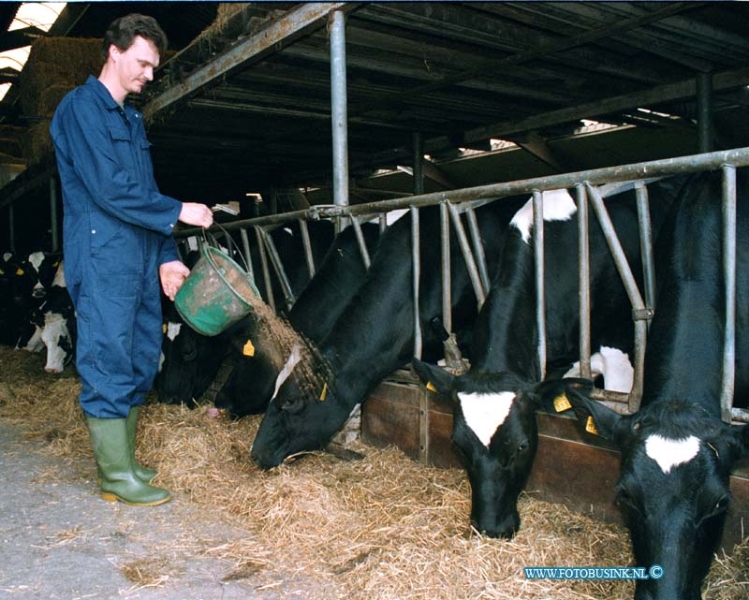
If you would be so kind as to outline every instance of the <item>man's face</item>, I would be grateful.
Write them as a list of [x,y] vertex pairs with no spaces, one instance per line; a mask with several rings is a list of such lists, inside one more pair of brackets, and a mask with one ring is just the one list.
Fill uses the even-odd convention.
[[153,73],[159,62],[159,54],[154,44],[142,37],[136,36],[131,46],[125,52],[120,52],[114,45],[110,47],[115,63],[119,83],[124,91],[128,94],[141,92],[146,83],[153,80]]

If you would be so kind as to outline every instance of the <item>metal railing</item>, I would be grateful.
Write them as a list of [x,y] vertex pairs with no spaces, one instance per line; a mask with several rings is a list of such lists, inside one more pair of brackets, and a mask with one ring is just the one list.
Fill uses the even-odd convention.
[[[532,195],[534,208],[534,249],[537,291],[536,320],[540,332],[538,354],[541,369],[545,373],[546,349],[543,259],[544,252],[542,198],[543,191],[562,188],[575,189],[578,208],[580,276],[579,285],[581,317],[580,334],[580,367],[582,376],[590,377],[590,299],[589,262],[587,253],[589,204],[601,226],[632,306],[635,329],[634,384],[630,394],[602,391],[598,398],[619,412],[630,415],[639,408],[641,400],[647,328],[654,311],[655,280],[647,185],[655,179],[680,174],[716,170],[723,171],[723,268],[726,290],[726,332],[724,341],[721,404],[723,420],[749,422],[749,411],[733,407],[736,299],[736,168],[749,165],[749,148],[737,149],[536,178],[412,196],[349,206],[325,205],[278,215],[264,216],[222,225],[229,231],[240,230],[247,264],[251,264],[247,230],[255,228],[266,288],[271,290],[267,256],[282,284],[287,306],[295,302],[288,283],[284,284],[284,268],[266,230],[296,219],[306,232],[306,220],[330,219],[340,225],[347,220],[354,225],[365,265],[370,263],[359,225],[363,221],[378,217],[382,224],[386,212],[407,208],[412,214],[414,322],[414,356],[421,356],[421,337],[419,313],[419,285],[420,269],[418,208],[439,205],[441,227],[443,324],[449,333],[452,329],[450,286],[450,226],[454,230],[480,309],[486,297],[490,283],[474,210],[484,204],[527,193]],[[643,267],[644,295],[639,290],[605,207],[604,197],[632,188],[636,193]],[[315,268],[307,233],[303,251],[312,276]],[[177,232],[178,237],[194,235],[197,230],[190,229]],[[271,295],[269,302],[275,311],[275,302]]]

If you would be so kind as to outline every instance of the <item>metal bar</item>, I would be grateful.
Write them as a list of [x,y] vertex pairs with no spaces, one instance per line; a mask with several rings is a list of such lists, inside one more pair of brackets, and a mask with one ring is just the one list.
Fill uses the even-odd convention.
[[254,282],[254,271],[251,258],[251,253],[247,231],[244,227],[239,230],[244,252],[248,275]]
[[644,358],[647,334],[647,322],[641,317],[652,317],[652,313],[646,307],[627,259],[602,199],[597,189],[586,182],[586,186],[591,203],[602,229],[609,248],[633,309],[634,325],[635,330],[634,367],[633,387],[629,395],[629,407],[631,412],[638,410],[641,402],[643,387]]
[[300,228],[303,246],[308,272],[310,279],[314,276],[316,271],[315,267],[307,221],[303,219],[298,219],[298,221]]
[[712,73],[699,73],[697,76],[697,117],[698,139],[698,151],[702,153],[710,152],[713,148],[713,116]]
[[444,328],[448,333],[452,333],[452,305],[451,274],[450,233],[449,210],[447,201],[440,203],[440,231],[442,283],[442,319]]
[[736,168],[725,164],[722,170],[723,174],[722,192],[723,200],[723,266],[725,282],[725,311],[724,342],[721,393],[721,415],[723,420],[730,423],[732,414],[731,410],[733,402],[735,379],[735,338],[736,316],[736,217],[737,208],[736,191]]
[[578,210],[578,245],[579,267],[579,288],[578,286],[580,319],[579,345],[580,377],[591,379],[591,337],[590,314],[590,264],[589,241],[589,216],[587,196],[585,188],[582,184],[575,185]]
[[58,193],[57,178],[54,174],[49,180],[50,217],[51,225],[51,252],[56,253],[60,250],[59,239],[58,206]]
[[370,269],[371,261],[364,237],[362,232],[361,225],[356,217],[351,217],[351,221],[355,234],[360,252],[365,268]]
[[649,207],[649,200],[647,186],[642,182],[637,182],[635,189],[640,237],[640,245],[642,261],[645,298],[645,303],[648,309],[654,310],[655,306],[656,290],[655,268],[654,263],[652,229],[652,225]]
[[[593,185],[628,181],[700,171],[721,169],[724,164],[731,164],[738,167],[749,165],[749,147],[700,155],[694,155],[570,173],[528,179],[427,194],[346,206],[314,206],[308,209],[238,221],[222,225],[228,230],[249,225],[268,225],[285,223],[292,219],[309,219],[334,218],[344,215],[358,215],[384,212],[401,208],[430,206],[448,199],[452,204],[472,202],[475,206],[518,194],[531,193],[534,189],[545,190],[573,187],[582,181]],[[179,235],[194,235],[201,231],[196,228],[180,230]]]
[[333,160],[333,198],[335,206],[344,206],[349,204],[348,164],[347,111],[346,47],[345,26],[345,13],[336,10],[330,13],[328,22],[330,37],[331,106]]
[[491,285],[491,281],[489,276],[486,262],[486,258],[474,209],[470,206],[465,212],[468,222],[468,227],[471,237],[473,250],[476,261],[479,274],[485,293],[488,295]]
[[422,335],[420,319],[420,276],[421,272],[420,249],[420,225],[418,208],[412,206],[410,210],[412,220],[411,224],[412,240],[413,294],[414,341],[414,356],[418,358],[422,357]]
[[287,276],[282,262],[274,241],[270,235],[265,234],[264,239],[267,251],[277,276],[286,301],[287,308],[289,309],[293,306],[295,299],[294,294]]
[[544,268],[544,235],[543,212],[543,196],[540,190],[534,190],[532,199],[533,207],[533,224],[534,232],[533,241],[535,272],[536,296],[536,324],[538,335],[538,346],[537,350],[540,374],[539,380],[546,376],[546,357],[547,353],[546,336]]
[[266,289],[267,301],[274,313],[277,312],[273,289],[265,246],[264,239],[266,236],[265,232],[261,227],[257,226],[255,228],[256,237],[263,275],[264,284]]
[[461,250],[478,303],[478,309],[480,310],[486,300],[486,295],[478,273],[478,269],[464,228],[456,207],[450,202],[448,206],[450,216],[460,249]]
[[241,67],[246,67],[271,52],[277,52],[297,39],[325,25],[323,20],[328,14],[346,7],[346,2],[322,3],[311,2],[298,4],[281,18],[226,51],[194,71],[179,83],[172,83],[167,90],[153,98],[143,109],[144,118],[149,121],[160,111],[226,76],[232,71]]

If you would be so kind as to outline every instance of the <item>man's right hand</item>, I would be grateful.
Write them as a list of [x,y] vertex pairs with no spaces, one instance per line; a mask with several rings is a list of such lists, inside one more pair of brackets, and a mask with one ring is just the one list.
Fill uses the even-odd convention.
[[208,206],[200,203],[183,203],[178,219],[185,224],[209,228],[213,223],[213,212]]

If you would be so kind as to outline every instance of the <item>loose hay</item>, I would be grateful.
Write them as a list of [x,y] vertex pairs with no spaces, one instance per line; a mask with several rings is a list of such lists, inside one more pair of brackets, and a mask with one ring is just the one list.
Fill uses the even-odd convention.
[[[246,540],[227,544],[217,540],[194,551],[232,561],[234,566],[223,578],[287,597],[387,600],[448,598],[463,599],[631,599],[635,585],[627,582],[525,580],[523,566],[622,566],[632,563],[627,534],[621,527],[596,521],[523,494],[520,501],[521,530],[511,542],[479,537],[469,526],[470,489],[462,470],[428,468],[411,461],[396,449],[375,449],[360,444],[356,449],[367,456],[359,462],[343,462],[327,454],[314,453],[295,463],[265,472],[258,469],[249,461],[249,449],[261,418],[257,417],[234,421],[207,417],[204,410],[149,403],[142,412],[138,457],[145,463],[159,468],[159,482],[217,517],[228,519],[248,532]],[[45,375],[41,356],[0,348],[0,366],[6,376],[0,386],[0,418],[24,428],[28,435],[47,441],[48,450],[58,456],[90,455],[90,447],[77,400],[79,388],[76,378]],[[714,562],[706,585],[705,600],[740,600],[749,594],[749,542],[742,544],[731,557],[720,555]],[[151,571],[138,564],[124,564],[126,577],[137,587],[178,585],[180,569],[166,558]]]

